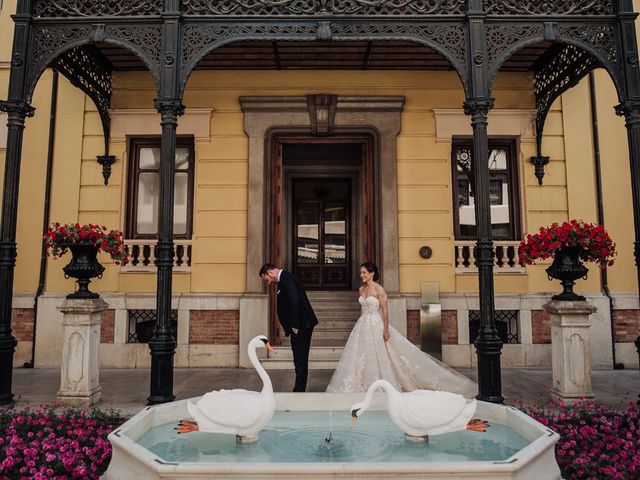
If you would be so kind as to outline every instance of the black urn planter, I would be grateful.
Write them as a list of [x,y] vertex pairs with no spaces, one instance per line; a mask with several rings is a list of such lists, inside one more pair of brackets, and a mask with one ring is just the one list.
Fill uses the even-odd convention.
[[88,286],[92,278],[101,277],[105,269],[97,260],[98,247],[90,244],[71,244],[67,246],[71,250],[72,256],[70,263],[62,268],[65,274],[65,278],[76,278],[79,290],[71,294],[67,295],[67,299],[94,299],[99,298],[99,294],[89,291]]
[[552,297],[553,300],[566,301],[584,301],[586,298],[573,292],[573,287],[576,280],[582,278],[587,279],[588,270],[581,262],[579,257],[582,250],[582,246],[567,246],[557,249],[556,251],[552,265],[545,270],[550,279],[556,279],[560,280],[563,287],[563,292]]

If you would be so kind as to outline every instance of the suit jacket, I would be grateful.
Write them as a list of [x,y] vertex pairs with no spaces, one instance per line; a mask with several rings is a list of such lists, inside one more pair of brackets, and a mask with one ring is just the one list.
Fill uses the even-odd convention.
[[316,325],[318,321],[301,282],[295,275],[283,270],[281,273],[278,285],[277,304],[277,312],[279,320],[287,337],[291,334],[293,328],[300,329],[311,328]]

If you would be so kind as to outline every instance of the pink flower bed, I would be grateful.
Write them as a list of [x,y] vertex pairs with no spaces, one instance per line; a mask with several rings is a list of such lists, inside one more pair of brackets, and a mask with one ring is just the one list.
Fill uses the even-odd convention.
[[67,410],[58,414],[50,407],[42,407],[38,409],[10,410],[0,411],[0,480],[53,479],[97,479],[107,468],[111,455],[111,446],[107,439],[107,435],[124,421],[115,411],[101,412],[95,409],[88,412],[77,410]]
[[546,406],[517,405],[521,410],[559,434],[561,438],[556,445],[556,457],[564,479],[579,480],[623,480],[640,479],[640,420],[638,407],[635,403],[623,410],[618,411],[604,406],[591,404],[577,404],[573,406],[551,403]]

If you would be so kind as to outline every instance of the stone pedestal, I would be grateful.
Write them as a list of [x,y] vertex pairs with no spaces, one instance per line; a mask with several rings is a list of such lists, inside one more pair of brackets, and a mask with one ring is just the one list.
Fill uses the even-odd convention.
[[590,342],[589,329],[591,324],[589,316],[595,312],[597,308],[585,301],[551,301],[543,306],[544,310],[550,313],[551,321],[553,383],[551,390],[551,395],[554,400],[561,400],[566,403],[571,404],[583,400],[594,400],[591,383]]
[[[242,368],[253,368],[247,353],[247,346],[252,339],[258,335],[269,335],[269,297],[265,294],[245,294],[240,298],[239,327],[239,366]],[[266,349],[258,349],[258,357],[262,359],[266,357]]]
[[61,375],[61,383],[57,396],[59,405],[78,407],[88,407],[99,402],[101,391],[99,379],[100,313],[109,307],[102,299],[66,299],[59,309],[63,314],[63,333]]

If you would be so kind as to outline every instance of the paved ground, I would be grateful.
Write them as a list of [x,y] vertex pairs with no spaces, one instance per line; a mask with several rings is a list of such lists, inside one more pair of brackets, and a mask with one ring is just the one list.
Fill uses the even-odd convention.
[[[256,390],[261,389],[261,382],[255,371],[235,368],[196,368],[190,369],[176,369],[174,379],[174,394],[178,400],[198,396],[210,390],[224,388],[242,388]],[[149,393],[149,371],[145,369],[102,369],[100,375],[102,398],[98,407],[119,409],[123,415],[131,415],[144,407]],[[60,380],[59,369],[15,369],[13,376],[13,391],[18,406],[49,404],[54,404]],[[640,373],[636,370],[593,370],[592,381],[596,401],[615,406],[625,406],[637,399],[640,392]],[[549,389],[551,385],[551,369],[503,369],[502,375],[503,393],[507,403],[518,401],[528,402],[549,400]],[[273,370],[269,372],[275,391],[290,391],[293,386],[294,373],[290,370]],[[308,391],[324,391],[332,374],[332,370],[315,370],[310,372]],[[476,381],[476,370],[459,370]]]

